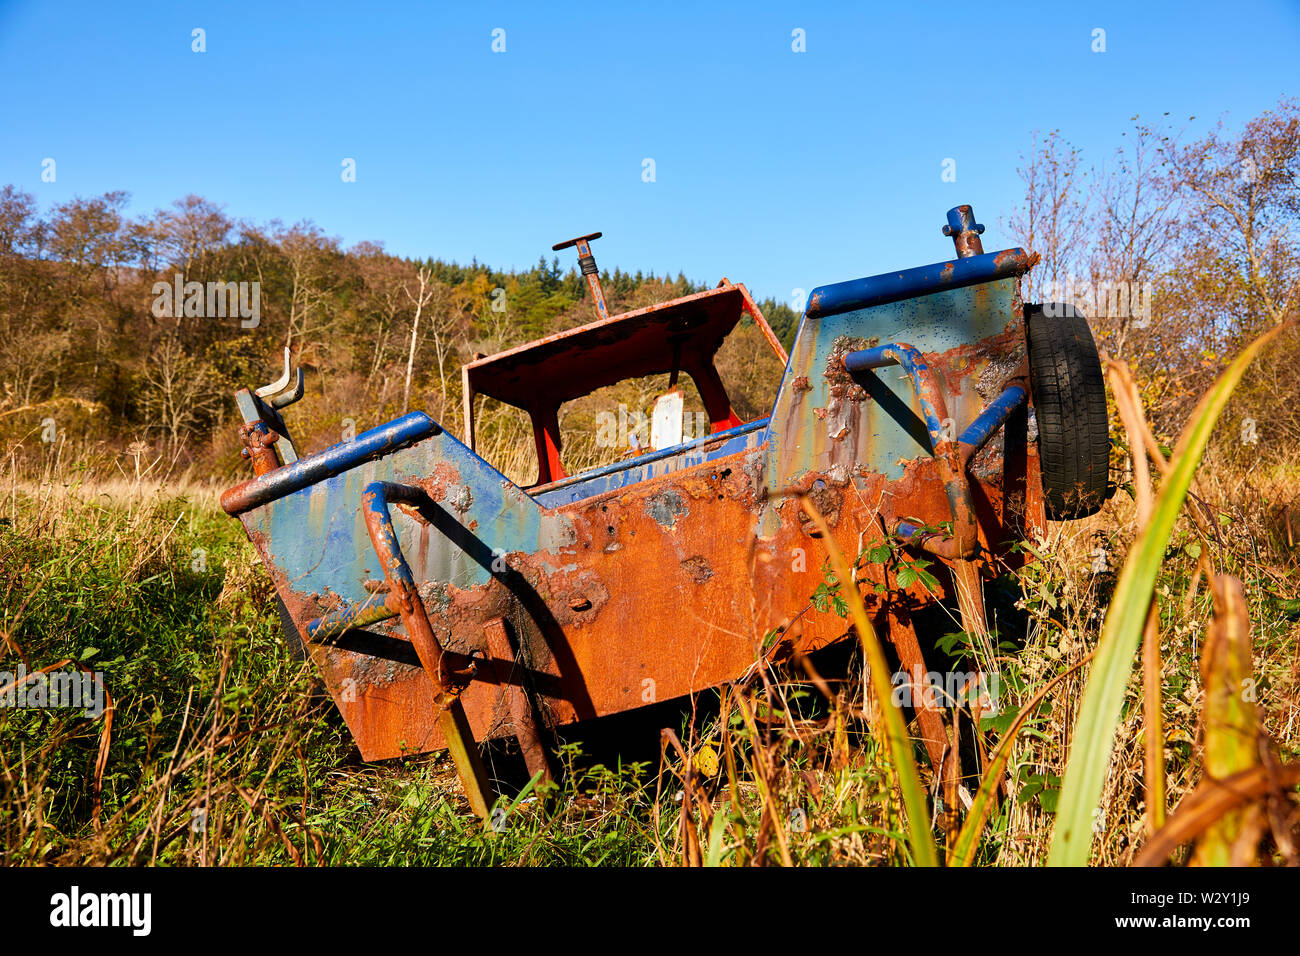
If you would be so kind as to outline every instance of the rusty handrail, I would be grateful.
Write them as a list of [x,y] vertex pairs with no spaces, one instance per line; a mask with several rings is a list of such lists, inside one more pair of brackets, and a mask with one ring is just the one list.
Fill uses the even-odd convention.
[[436,703],[439,708],[438,722],[473,810],[479,816],[485,819],[489,811],[491,792],[487,774],[459,697],[459,690],[470,672],[452,667],[456,659],[465,660],[462,656],[446,652],[435,635],[413,575],[400,547],[389,511],[389,502],[399,502],[419,507],[432,504],[425,491],[415,486],[377,480],[366,487],[362,497],[362,512],[370,538],[389,588],[385,604],[399,612],[407,634],[423,667],[434,685]]
[[358,435],[351,441],[337,443],[317,453],[258,475],[227,490],[221,496],[221,505],[228,514],[236,516],[345,472],[363,463],[440,432],[442,428],[424,412],[413,412]]
[[[813,289],[804,312],[808,319],[840,314],[947,290],[982,284],[1021,275],[1029,270],[1036,261],[1035,257],[1019,247],[992,253],[964,256],[954,260],[822,286]],[[974,251],[969,244],[966,251]]]

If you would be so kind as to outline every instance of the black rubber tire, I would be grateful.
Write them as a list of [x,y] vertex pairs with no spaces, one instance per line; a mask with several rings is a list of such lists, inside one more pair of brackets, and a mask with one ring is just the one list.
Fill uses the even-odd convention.
[[1103,375],[1097,349],[1085,316],[1071,305],[1053,303],[1026,306],[1025,313],[1032,397],[1036,415],[1042,481],[1047,517],[1053,520],[1077,519],[1096,513],[1107,497],[1110,449],[1108,415]]

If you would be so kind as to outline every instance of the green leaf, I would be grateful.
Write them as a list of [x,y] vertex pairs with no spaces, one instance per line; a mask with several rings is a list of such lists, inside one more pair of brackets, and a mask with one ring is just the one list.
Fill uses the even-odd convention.
[[1006,734],[1016,717],[1014,712],[1007,711],[993,716],[982,716],[980,721],[981,731],[994,731],[1000,736]]
[[727,819],[728,804],[724,803],[714,814],[711,824],[707,850],[705,858],[705,867],[718,867],[721,863],[723,836],[725,832],[725,826]]
[[829,607],[829,589],[825,583],[820,583],[811,596],[811,601],[817,611],[823,613],[827,611]]
[[1043,789],[1043,785],[1041,781],[1033,781],[1020,789],[1017,795],[1017,802],[1021,804],[1025,804],[1039,794]]
[[1039,551],[1028,541],[1021,541],[1016,545],[1016,549],[1025,551],[1040,561],[1044,561],[1044,555]]

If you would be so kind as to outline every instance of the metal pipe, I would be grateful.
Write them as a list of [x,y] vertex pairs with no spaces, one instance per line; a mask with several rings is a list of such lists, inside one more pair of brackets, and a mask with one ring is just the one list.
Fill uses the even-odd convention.
[[851,373],[897,364],[906,371],[921,403],[923,415],[952,515],[952,539],[932,535],[921,542],[922,546],[941,557],[963,559],[972,556],[977,546],[976,518],[959,443],[949,436],[951,428],[944,396],[923,354],[916,348],[905,343],[889,343],[875,347],[846,353],[843,358],[844,367]]
[[895,526],[894,535],[906,543],[918,546],[939,557],[951,560],[956,560],[964,556],[957,553],[956,541],[953,537],[943,532],[926,530],[918,523],[900,519]]
[[963,463],[968,463],[990,439],[1005,422],[1012,412],[1024,404],[1028,397],[1027,388],[1018,384],[1014,384],[1004,389],[997,399],[983,410],[979,416],[962,433],[958,439]]
[[[444,651],[434,632],[415,580],[402,552],[389,512],[389,501],[419,506],[432,504],[426,492],[417,487],[378,480],[368,485],[362,494],[362,510],[368,533],[389,587],[386,604],[399,610],[407,635],[435,689],[435,701],[439,709],[437,719],[474,812],[481,817],[487,817],[491,791],[488,777],[459,697],[459,676],[453,669],[452,655]],[[453,656],[464,661],[462,654]]]
[[818,287],[810,295],[806,316],[810,318],[833,315],[947,290],[986,283],[1023,274],[1031,267],[1033,260],[1023,249],[1014,248],[994,253],[990,253]]
[[924,419],[933,444],[944,440],[944,423],[948,417],[945,399],[932,374],[923,354],[912,346],[901,343],[888,343],[871,348],[845,353],[843,360],[844,367],[851,373],[898,364],[910,377],[916,392],[921,401]]
[[581,239],[577,244],[580,269],[587,281],[593,297],[599,318],[607,319],[609,314],[599,277],[599,272],[587,241]]
[[602,237],[601,231],[553,245],[552,250],[556,252],[574,245],[578,254],[580,271],[586,279],[594,300],[599,319],[609,319],[609,314],[599,277],[599,272],[590,249],[589,241]]
[[336,444],[320,452],[256,477],[227,490],[221,497],[222,508],[229,514],[235,516],[344,472],[364,462],[439,432],[440,426],[423,412],[412,412],[380,427],[366,431],[351,441]]

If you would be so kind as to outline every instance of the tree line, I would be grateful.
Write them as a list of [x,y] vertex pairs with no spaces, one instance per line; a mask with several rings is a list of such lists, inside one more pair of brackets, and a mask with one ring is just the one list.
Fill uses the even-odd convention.
[[[39,446],[43,421],[67,427],[105,447],[143,442],[161,453],[221,470],[230,465],[234,447],[217,433],[235,416],[231,393],[236,385],[261,385],[275,378],[283,345],[308,374],[312,392],[347,397],[333,424],[314,421],[332,410],[307,404],[292,413],[306,431],[330,437],[344,418],[372,423],[416,406],[457,427],[460,367],[465,361],[596,319],[583,277],[554,257],[524,271],[501,271],[482,264],[391,256],[377,241],[346,248],[312,222],[260,224],[234,220],[214,201],[191,194],[145,216],[131,217],[125,191],[71,200],[42,211],[33,196],[9,185],[0,188],[0,433],[10,445]],[[680,275],[674,278],[617,269],[601,274],[611,310],[631,309],[707,288]],[[788,305],[769,300],[760,305],[780,336],[791,342],[798,318]],[[255,285],[256,320],[236,314],[237,287]],[[213,286],[231,291],[227,316],[209,315]]]

